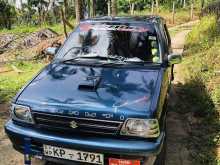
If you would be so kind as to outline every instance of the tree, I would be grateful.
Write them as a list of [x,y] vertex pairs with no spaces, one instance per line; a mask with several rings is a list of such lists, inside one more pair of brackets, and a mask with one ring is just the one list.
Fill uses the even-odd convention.
[[69,13],[67,12],[68,8],[68,0],[64,0],[64,10],[65,14]]
[[108,16],[111,16],[111,0],[109,0],[107,1],[108,9]]
[[159,0],[154,0],[156,1],[155,5],[156,3],[156,10],[158,14],[159,11]]
[[76,19],[76,23],[79,23],[82,18],[84,17],[83,10],[83,1],[81,0],[75,0],[75,5]]
[[32,7],[27,4],[23,3],[21,7],[21,10],[19,12],[20,15],[18,23],[19,22],[20,23],[29,24],[33,24],[37,21],[34,19],[34,16],[36,12],[36,10],[32,8]]
[[134,14],[134,10],[139,9],[137,10],[141,10],[139,11],[143,10],[147,8],[150,8],[152,4],[153,1],[154,3],[154,0],[118,0],[118,8],[119,10],[124,12],[127,13],[129,12],[132,16]]
[[131,15],[135,15],[134,14],[135,5],[139,3],[143,3],[145,1],[141,0],[127,0],[129,4],[130,12]]
[[91,10],[90,11],[90,15],[91,17],[95,17],[96,13],[96,0],[90,0]]
[[183,8],[186,8],[186,0],[183,0]]
[[[95,13],[98,15],[107,15],[108,13],[108,0],[96,0],[95,3],[96,3],[95,6]],[[111,8],[110,9],[111,11]]]
[[117,0],[111,0],[112,4],[112,15],[113,17],[117,16]]
[[134,14],[135,0],[129,0],[129,2],[130,14],[133,15]]
[[16,14],[15,10],[16,9],[7,2],[3,0],[0,0],[0,26],[5,27],[3,28],[11,29],[12,23],[13,16],[14,18]]
[[28,0],[28,5],[32,7],[33,6],[37,8],[38,14],[39,24],[43,24],[41,23],[45,21],[46,13],[47,13],[46,10],[48,9],[48,5],[49,5],[48,1],[44,0]]
[[205,4],[205,0],[201,0],[201,9],[204,9]]

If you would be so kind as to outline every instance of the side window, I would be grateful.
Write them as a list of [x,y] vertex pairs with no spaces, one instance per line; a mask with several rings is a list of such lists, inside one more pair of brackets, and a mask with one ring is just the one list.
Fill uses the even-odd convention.
[[171,47],[171,39],[169,34],[168,29],[166,25],[167,24],[164,24],[164,28],[166,36],[167,36],[168,46]]
[[160,29],[163,39],[165,48],[166,54],[169,54],[169,40],[164,27],[164,24],[161,23],[160,25]]
[[166,29],[165,30],[165,25],[166,24],[162,25],[162,28],[165,39],[167,46],[169,46],[169,41]]

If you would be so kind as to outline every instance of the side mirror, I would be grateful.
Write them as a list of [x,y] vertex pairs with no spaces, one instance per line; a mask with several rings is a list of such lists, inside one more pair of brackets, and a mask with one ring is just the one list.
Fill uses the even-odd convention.
[[59,47],[48,47],[48,48],[44,50],[44,53],[48,55],[53,55],[54,56],[57,52],[59,49]]
[[169,65],[178,64],[182,62],[182,55],[180,54],[172,54],[168,55],[168,61]]

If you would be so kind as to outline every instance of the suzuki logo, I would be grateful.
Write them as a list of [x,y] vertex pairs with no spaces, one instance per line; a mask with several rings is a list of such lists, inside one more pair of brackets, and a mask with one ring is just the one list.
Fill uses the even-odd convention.
[[76,128],[78,127],[77,123],[75,121],[71,121],[70,123],[70,127],[75,129]]

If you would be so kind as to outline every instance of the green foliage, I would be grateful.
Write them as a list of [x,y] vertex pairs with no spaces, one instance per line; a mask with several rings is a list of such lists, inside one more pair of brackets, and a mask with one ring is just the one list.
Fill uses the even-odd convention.
[[[59,7],[55,5],[49,6],[49,1],[45,0],[28,0],[28,4],[23,4],[21,9],[15,11],[17,13],[13,13],[11,17],[15,22],[14,26],[25,25],[32,26],[36,26],[44,24],[48,24],[52,25],[52,24],[61,22],[60,15]],[[119,15],[130,15],[132,9],[134,9],[134,15],[142,15],[151,14],[151,10],[152,0],[117,0],[118,4],[118,11]],[[190,0],[186,5],[185,12],[182,12],[182,1],[176,1],[176,9],[177,7],[176,16],[176,24],[181,23],[189,20],[189,16]],[[168,18],[169,22],[171,22],[172,16],[172,2],[174,2],[170,0],[166,1],[159,0],[159,13],[158,14]],[[97,0],[95,8],[97,15],[107,15],[107,6],[108,0]],[[73,3],[67,0],[68,4],[65,9],[66,13],[66,19],[75,19],[75,7]],[[196,12],[198,9],[197,5],[200,0],[195,0]],[[4,0],[0,0],[0,2],[5,2]],[[132,8],[132,4],[134,4],[134,8]],[[85,3],[86,1],[82,1]],[[6,19],[9,20],[11,19]]]
[[118,0],[118,5],[119,11],[121,11],[125,13],[129,13],[130,7],[130,6],[133,2],[135,5],[135,10],[137,10],[141,11],[145,9],[146,7],[150,7],[151,3],[151,1],[147,0]]
[[18,11],[18,19],[17,24],[19,25],[23,25],[34,26],[41,25],[46,23],[51,24],[60,22],[60,12],[58,7],[56,6],[55,6],[50,10],[48,10],[49,5],[48,1],[42,0],[28,0],[28,1],[27,5],[26,3],[22,4],[22,8],[19,10]]
[[28,0],[28,5],[31,6],[35,6],[36,7],[40,5],[41,6],[49,4],[48,3],[48,1],[42,0]]
[[219,26],[217,23],[216,17],[209,15],[211,16],[203,17],[201,20],[200,24],[197,25],[188,36],[186,45],[187,47],[191,46],[190,47],[194,46],[195,50],[194,48],[193,51],[201,51],[201,49],[207,49],[211,47],[209,46],[212,46],[214,40],[220,31],[219,30]]
[[[63,25],[60,23],[56,23],[58,24],[51,24],[53,25],[46,24],[40,25],[42,26],[36,25],[38,26],[28,25],[29,26],[25,25],[21,25],[17,26],[10,30],[6,29],[4,29],[0,30],[0,34],[10,33],[19,34],[26,34],[38,31],[45,28],[49,28],[53,30],[59,34],[62,34],[63,32]],[[72,22],[74,22],[73,20]]]
[[32,8],[32,7],[27,4],[22,4],[22,8],[19,12],[18,10],[18,24],[21,24],[32,25],[36,24],[37,20],[36,14],[36,10]]
[[220,97],[219,86],[218,88],[218,83],[212,83],[214,82],[219,78],[217,77],[215,72],[219,72],[220,66],[219,67],[220,55],[220,40],[219,25],[218,25],[216,17],[212,16],[208,16],[203,18],[202,18],[199,24],[195,27],[193,29],[189,34],[187,38],[187,45],[186,43],[187,51],[186,56],[189,56],[187,61],[186,59],[187,70],[188,69],[189,70],[188,74],[190,79],[194,79],[198,77],[207,85],[214,94],[211,96],[214,96],[214,102],[218,102],[218,98]]
[[106,15],[107,13],[107,0],[97,0],[96,3],[96,14],[99,15]]
[[214,103],[220,105],[220,83],[212,93],[212,96]]
[[191,134],[191,138],[189,143],[189,147],[194,149],[196,153],[192,153],[192,157],[194,160],[194,164],[218,165],[220,161],[217,157],[216,149],[220,142],[219,136],[220,126],[220,122],[219,118],[220,112],[220,79],[218,73],[220,70],[219,62],[220,60],[220,36],[219,29],[216,17],[212,16],[208,16],[201,19],[200,23],[190,32],[187,38],[187,46],[185,56],[186,56],[182,67],[187,76],[186,79],[186,84],[189,85],[185,88],[187,96],[184,98],[189,98],[188,101],[190,105],[194,107],[191,111],[193,111],[195,115],[201,117],[201,122],[195,127],[199,130],[204,130],[202,131],[198,131],[194,130]]
[[12,72],[0,74],[0,98],[1,98],[0,102],[2,102],[9,101],[23,85],[35,75],[44,65],[43,63],[37,62],[16,62],[8,65],[7,68],[11,68],[11,65],[13,65],[25,72],[18,74],[20,73]]
[[220,1],[218,1],[208,4],[204,9],[203,7],[202,14],[204,16],[206,16],[211,14],[217,16],[219,19],[220,17]]
[[0,28],[2,27],[4,28],[11,29],[12,24],[14,20],[14,16],[16,15],[15,8],[12,6],[7,2],[3,0],[0,0]]

